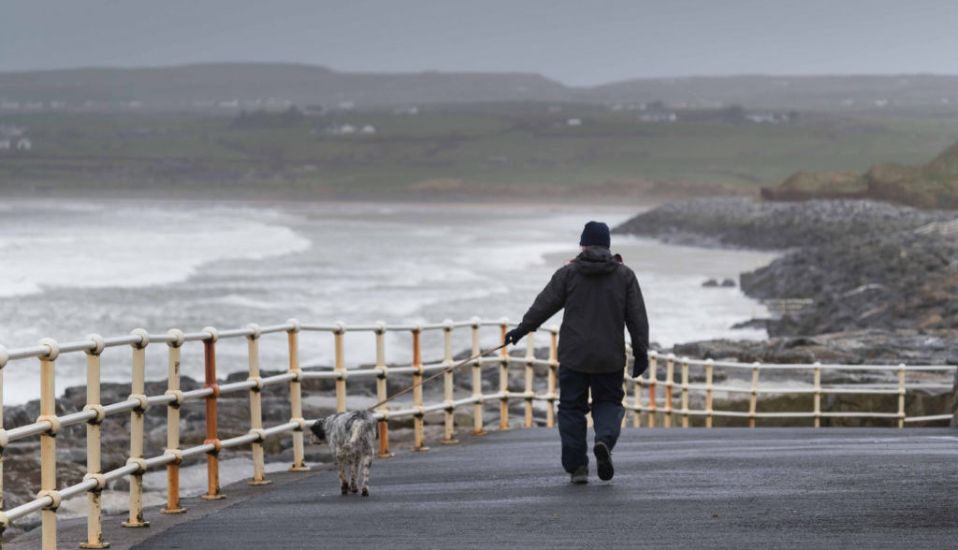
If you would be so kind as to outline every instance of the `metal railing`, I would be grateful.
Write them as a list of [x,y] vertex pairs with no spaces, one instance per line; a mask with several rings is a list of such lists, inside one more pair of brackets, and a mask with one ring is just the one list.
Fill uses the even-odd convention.
[[[704,426],[711,428],[715,417],[744,418],[749,427],[755,427],[758,419],[811,419],[811,426],[821,427],[823,418],[883,419],[896,421],[899,429],[910,423],[949,421],[954,417],[952,413],[909,417],[906,413],[906,395],[909,390],[952,390],[953,384],[908,382],[907,373],[955,372],[958,378],[958,365],[871,365],[748,363],[680,358],[672,354],[665,355],[652,351],[649,355],[649,369],[645,375],[633,381],[633,402],[625,407],[633,413],[633,426],[640,427],[643,413],[648,427],[656,427],[660,419],[663,427],[671,427],[678,416],[683,427],[690,426],[690,417],[704,417]],[[897,396],[897,409],[893,411],[822,411],[822,398],[829,395],[886,395]],[[822,385],[822,371],[852,371],[878,373],[896,373],[896,383]],[[758,411],[758,397],[762,395],[808,395],[812,397],[811,411]],[[762,371],[787,371],[791,373],[811,373],[812,385],[796,385],[793,380],[785,384],[762,385],[760,380]],[[748,396],[748,411],[716,410],[713,406],[716,392]],[[741,385],[714,383],[715,368],[750,371],[750,383]],[[693,391],[705,396],[701,408],[690,408],[690,398]],[[700,368],[704,376],[704,383],[690,383],[691,368]],[[659,361],[665,361],[664,379],[659,379]],[[642,388],[647,392],[647,400],[642,400]],[[678,366],[679,382],[675,381]],[[665,391],[659,395],[659,386]]]
[[[496,356],[471,361],[471,395],[456,399],[453,370],[443,374],[442,401],[426,405],[421,384],[425,374],[453,366],[453,332],[466,327],[470,332],[472,357],[480,353],[480,332],[483,327],[497,327],[500,342],[511,325],[507,320],[489,321],[474,319],[468,321],[407,325],[329,325],[301,324],[294,319],[279,325],[220,331],[210,327],[190,334],[174,329],[165,334],[150,334],[140,328],[125,337],[105,338],[93,335],[81,341],[61,344],[46,338],[33,347],[6,350],[0,346],[0,399],[2,395],[3,367],[11,361],[38,360],[40,369],[40,414],[34,423],[0,431],[0,451],[11,443],[40,436],[40,489],[34,500],[0,512],[0,531],[18,519],[40,511],[42,548],[52,550],[57,546],[57,510],[64,499],[87,494],[88,503],[86,548],[103,548],[101,494],[109,482],[129,475],[129,510],[125,528],[145,527],[142,477],[148,469],[167,468],[167,497],[162,513],[181,513],[179,472],[184,458],[206,456],[207,488],[204,499],[220,499],[219,456],[224,450],[250,446],[253,465],[251,485],[267,484],[263,441],[282,434],[292,434],[292,471],[306,471],[303,432],[317,420],[303,418],[302,381],[312,379],[334,380],[336,411],[345,411],[348,380],[375,379],[377,402],[386,398],[389,376],[408,375],[415,386],[410,404],[394,410],[383,404],[377,410],[380,457],[390,456],[389,419],[413,418],[413,450],[425,451],[424,417],[431,413],[443,413],[443,443],[456,442],[456,409],[472,407],[472,434],[484,434],[486,402],[498,402],[498,429],[510,429],[510,400],[523,400],[523,427],[534,427],[535,402],[545,403],[545,426],[554,427],[557,395],[557,326],[543,331],[549,336],[548,359],[535,358],[535,332],[527,337],[524,357],[511,357],[505,348]],[[955,366],[765,365],[680,359],[651,352],[649,373],[637,379],[623,378],[632,391],[632,403],[625,402],[634,426],[646,425],[671,427],[676,414],[686,428],[690,417],[703,415],[709,428],[715,416],[745,417],[753,428],[758,418],[813,418],[816,428],[824,417],[857,414],[821,412],[821,395],[840,393],[896,393],[900,399],[897,413],[871,412],[868,417],[897,418],[899,427],[908,422],[946,420],[951,414],[912,418],[905,417],[905,373],[911,370],[947,370]],[[57,359],[64,354],[86,353],[86,404],[82,411],[56,416],[55,376]],[[82,482],[58,489],[56,466],[56,436],[64,428],[85,423],[87,446],[86,474]],[[107,348],[130,348],[132,368],[131,394],[126,400],[105,405],[100,402],[100,356]],[[104,472],[101,466],[101,425],[109,416],[130,413],[130,453],[125,466]],[[820,385],[822,369],[896,370],[899,382],[896,387],[845,388]],[[217,405],[220,395],[248,392],[250,425],[248,433],[226,439],[218,438]],[[223,384],[218,383],[216,358],[217,342],[228,339],[247,340],[248,375],[245,380]],[[300,332],[331,333],[334,359],[333,370],[304,370],[299,359]],[[765,413],[756,411],[759,393],[813,393],[815,409],[811,412]],[[205,440],[201,445],[180,448],[180,408],[185,403],[203,400],[205,407]],[[158,456],[144,457],[144,420],[147,407],[166,406],[167,438],[165,451]],[[375,336],[376,359],[373,367],[346,369],[344,335],[348,332],[367,332]],[[263,336],[285,334],[288,348],[285,373],[261,377],[259,345]],[[261,393],[265,387],[287,385],[291,412],[289,421],[268,427],[263,426]],[[146,352],[158,344],[166,344],[167,390],[163,395],[145,395]],[[180,389],[181,348],[194,344],[203,346],[204,385],[188,392]],[[814,388],[760,386],[759,373],[764,369],[813,369]],[[412,360],[409,365],[387,366],[384,336],[390,332],[406,332],[412,336]],[[716,391],[749,393],[750,404],[748,413],[713,410],[713,396]],[[714,368],[752,369],[752,384],[747,388],[713,384]],[[443,333],[443,358],[436,362],[423,362],[421,335],[431,330]],[[483,392],[482,368],[491,365],[498,367],[498,392]],[[510,390],[509,371],[514,364],[524,368],[523,391]],[[704,368],[705,384],[689,383],[689,368]],[[690,392],[704,392],[704,408],[690,409]],[[536,367],[546,368],[546,381],[536,393]],[[658,363],[665,359],[665,378],[660,381]],[[674,384],[676,363],[680,370],[680,384]]]

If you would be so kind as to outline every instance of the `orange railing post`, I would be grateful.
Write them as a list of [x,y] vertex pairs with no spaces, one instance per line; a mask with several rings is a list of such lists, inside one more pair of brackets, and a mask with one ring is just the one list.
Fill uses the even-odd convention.
[[182,454],[179,448],[180,444],[180,407],[183,401],[183,393],[180,388],[181,351],[184,340],[184,335],[182,331],[174,329],[169,331],[168,350],[168,389],[166,394],[172,398],[167,407],[167,438],[166,453],[173,455],[174,461],[167,465],[167,503],[160,513],[169,514],[178,514],[183,513],[187,510],[180,505],[179,482],[180,465],[182,461]]
[[210,335],[203,341],[204,347],[204,387],[212,389],[211,394],[205,397],[206,439],[204,443],[213,447],[207,454],[207,474],[208,484],[207,493],[200,497],[206,500],[217,500],[225,497],[220,490],[218,463],[218,456],[221,446],[218,436],[217,413],[217,405],[219,393],[219,386],[217,381],[216,364],[216,343],[218,339],[218,333],[215,328],[209,327],[202,330]]
[[673,386],[675,355],[670,353],[667,357],[666,362],[665,400],[665,406],[663,412],[663,424],[665,428],[671,428],[673,421]]

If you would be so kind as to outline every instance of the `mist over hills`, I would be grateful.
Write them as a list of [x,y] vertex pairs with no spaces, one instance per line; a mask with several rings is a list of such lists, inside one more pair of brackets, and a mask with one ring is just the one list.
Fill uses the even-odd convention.
[[100,109],[133,108],[151,111],[254,108],[258,106],[313,105],[332,107],[344,105],[361,109],[372,109],[416,105],[516,102],[559,102],[605,104],[627,104],[663,101],[680,108],[709,108],[738,104],[750,108],[843,111],[887,109],[958,111],[958,76],[945,75],[799,76],[763,76],[757,75],[636,79],[592,87],[572,87],[534,73],[360,73],[339,71],[319,66],[277,63],[215,63],[166,67],[144,68],[96,68],[0,73],[0,111],[50,107]]

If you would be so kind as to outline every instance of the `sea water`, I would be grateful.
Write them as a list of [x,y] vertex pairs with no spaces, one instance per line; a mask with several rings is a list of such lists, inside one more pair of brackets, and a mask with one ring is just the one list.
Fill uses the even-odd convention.
[[[33,345],[42,336],[73,342],[91,333],[116,337],[139,327],[161,334],[174,327],[190,332],[210,325],[222,330],[253,324],[279,324],[292,317],[308,323],[412,323],[473,318],[518,320],[553,273],[576,254],[579,233],[584,222],[597,218],[614,226],[644,208],[639,203],[628,207],[380,204],[372,203],[240,203],[149,201],[10,201],[0,207],[0,344],[10,348]],[[764,338],[764,330],[731,330],[734,323],[766,315],[764,308],[735,289],[701,287],[707,278],[730,278],[771,261],[771,254],[674,246],[646,239],[613,236],[613,247],[637,273],[648,308],[652,340],[662,345],[715,337]],[[4,371],[4,399],[9,405],[37,397],[39,380],[36,360],[13,361]],[[302,333],[302,362],[332,364],[334,338],[327,333]],[[238,339],[218,343],[219,375],[247,369],[246,341]],[[69,354],[57,361],[57,392],[86,381],[83,354]],[[371,362],[376,356],[372,334],[348,333],[344,344],[349,366]],[[110,349],[103,356],[103,380],[130,382],[130,350]],[[264,370],[286,368],[286,344],[284,335],[267,335],[261,343]],[[399,363],[411,360],[411,337],[405,333],[387,335],[387,360]],[[203,370],[201,345],[189,343],[184,349],[182,373],[201,379]],[[148,346],[148,378],[161,379],[166,373],[166,345]],[[423,335],[424,358],[439,358],[443,346],[440,331]],[[469,348],[468,330],[455,331],[455,351]],[[483,344],[494,344],[499,332],[494,328],[484,330]],[[561,314],[546,324],[560,323]]]

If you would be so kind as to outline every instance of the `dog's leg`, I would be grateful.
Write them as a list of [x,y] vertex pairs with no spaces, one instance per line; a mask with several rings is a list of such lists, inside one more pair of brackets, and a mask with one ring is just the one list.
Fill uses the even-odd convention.
[[358,493],[358,485],[361,463],[360,459],[358,457],[353,459],[353,463],[351,465],[351,480],[349,489],[353,493]]
[[362,488],[361,492],[362,496],[369,496],[369,490],[368,485],[370,473],[370,469],[372,457],[368,455],[363,458],[363,469]]
[[341,495],[348,495],[349,485],[346,471],[347,467],[345,461],[340,460],[338,461],[339,471],[339,476],[341,483]]

